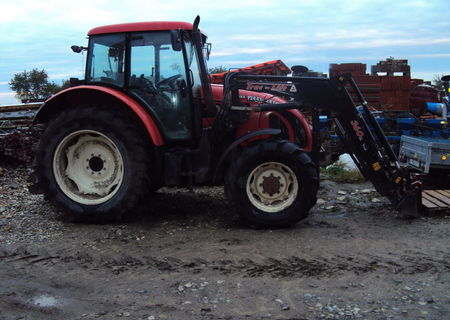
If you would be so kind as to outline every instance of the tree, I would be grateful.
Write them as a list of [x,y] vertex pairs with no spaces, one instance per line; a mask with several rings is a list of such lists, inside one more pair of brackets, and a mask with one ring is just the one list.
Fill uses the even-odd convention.
[[48,75],[46,71],[42,70],[34,69],[29,72],[25,71],[15,74],[13,78],[10,80],[9,85],[12,90],[16,92],[16,97],[21,100],[38,99],[42,99],[46,98],[62,89],[63,87],[53,82],[48,82]]
[[433,86],[440,91],[444,90],[443,81],[441,79],[443,75],[444,74],[438,75],[440,74],[436,74],[433,79],[432,82]]
[[209,73],[212,74],[216,74],[226,72],[230,71],[229,70],[229,69],[222,66],[219,66],[215,67],[209,68]]

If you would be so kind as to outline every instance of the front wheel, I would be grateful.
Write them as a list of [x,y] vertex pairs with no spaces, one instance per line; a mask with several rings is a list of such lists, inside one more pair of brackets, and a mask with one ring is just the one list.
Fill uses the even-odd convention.
[[225,192],[228,199],[236,208],[244,222],[254,227],[285,227],[293,225],[302,219],[306,218],[311,207],[315,204],[319,181],[316,167],[308,155],[296,145],[287,141],[275,141],[271,140],[260,142],[246,148],[233,159],[225,177]]

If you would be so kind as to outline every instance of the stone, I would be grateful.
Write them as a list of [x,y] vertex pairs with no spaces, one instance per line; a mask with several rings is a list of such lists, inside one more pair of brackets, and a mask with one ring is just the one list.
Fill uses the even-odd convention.
[[346,191],[340,190],[338,192],[339,195],[345,195],[348,193]]
[[290,307],[288,305],[284,304],[281,306],[281,310],[284,311],[290,310]]
[[316,203],[319,205],[322,204],[326,203],[326,201],[324,199],[318,198]]
[[19,187],[17,183],[13,182],[12,181],[9,185],[10,188],[14,189],[18,189],[18,187]]

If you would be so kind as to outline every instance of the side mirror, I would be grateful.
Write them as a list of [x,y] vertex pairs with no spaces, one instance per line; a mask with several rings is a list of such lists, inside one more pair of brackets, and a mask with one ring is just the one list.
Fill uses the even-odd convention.
[[72,51],[76,53],[80,53],[84,50],[86,50],[89,48],[81,46],[74,45],[72,46],[71,47]]
[[181,51],[182,49],[181,32],[178,30],[171,30],[170,33],[171,33],[171,37],[172,47],[174,51]]
[[204,49],[204,53],[206,60],[210,60],[209,59],[211,52],[212,44],[210,43],[205,43],[203,47]]

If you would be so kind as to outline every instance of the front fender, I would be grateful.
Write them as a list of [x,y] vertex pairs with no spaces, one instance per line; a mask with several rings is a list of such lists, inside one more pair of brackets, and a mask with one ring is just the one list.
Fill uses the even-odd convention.
[[260,130],[252,132],[240,137],[227,147],[227,148],[222,154],[214,171],[213,180],[212,179],[213,184],[217,183],[220,174],[223,170],[224,165],[225,161],[234,149],[244,142],[245,142],[259,136],[276,136],[280,134],[282,130],[276,129],[263,129],[265,130]]
[[144,107],[124,93],[115,89],[106,87],[91,85],[81,85],[64,90],[49,98],[41,107],[33,119],[33,123],[41,123],[46,122],[64,110],[62,108],[76,107],[82,105],[100,104],[101,105],[119,105],[132,111],[139,120],[146,130],[151,140],[155,146],[162,146],[164,142],[160,131],[150,114],[146,111]]
[[313,143],[312,139],[312,135],[311,128],[308,122],[300,111],[295,109],[288,110],[272,111],[267,111],[260,113],[259,128],[270,128],[270,118],[274,117],[278,118],[287,130],[288,136],[287,140],[299,144],[300,147],[307,152],[311,152]]

